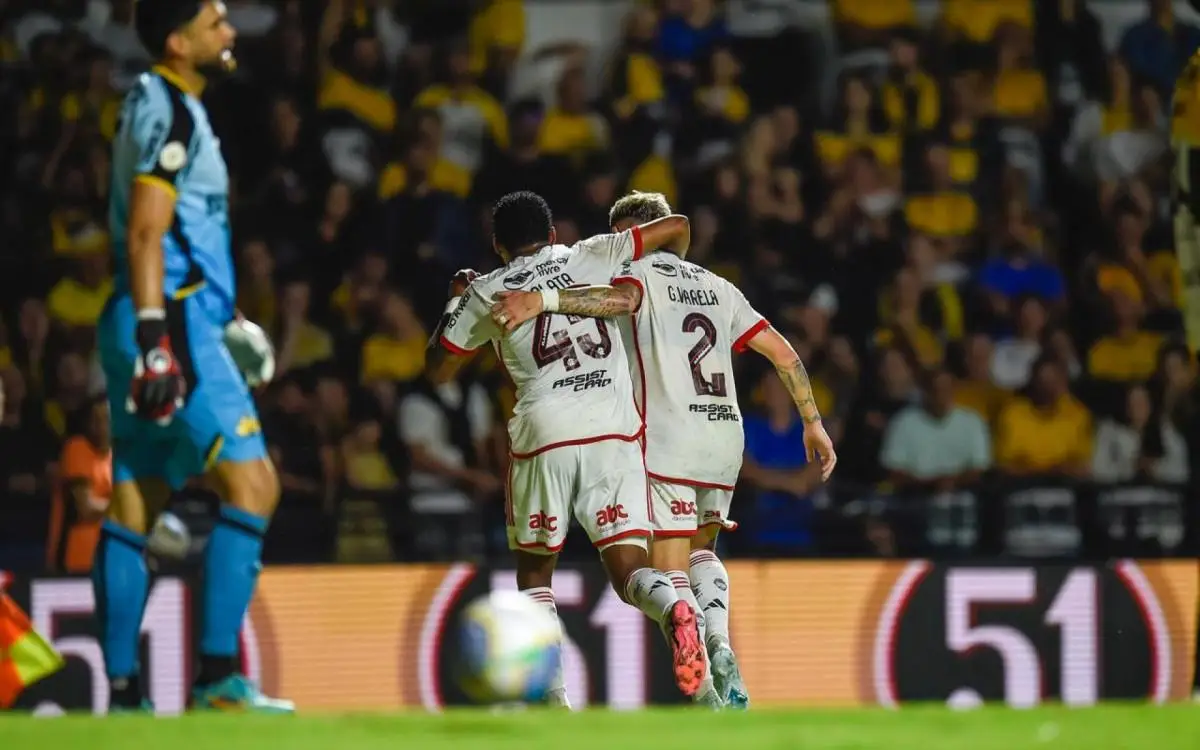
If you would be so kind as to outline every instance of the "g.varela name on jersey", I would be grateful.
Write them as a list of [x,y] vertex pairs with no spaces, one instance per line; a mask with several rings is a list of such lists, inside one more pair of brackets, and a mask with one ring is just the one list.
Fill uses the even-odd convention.
[[517,389],[517,403],[508,426],[513,457],[524,458],[553,448],[611,439],[633,441],[641,436],[641,418],[634,402],[633,387],[617,322],[547,312],[506,334],[492,322],[489,311],[495,295],[502,291],[561,289],[582,285],[607,284],[623,263],[641,256],[641,234],[636,227],[621,234],[595,236],[571,246],[549,245],[530,255],[516,257],[504,267],[474,281],[453,313],[442,335],[442,345],[457,353],[469,352],[491,341]]
[[630,369],[638,380],[636,390],[638,403],[645,416],[647,469],[652,478],[675,483],[732,488],[741,467],[744,437],[733,374],[732,351],[743,349],[748,341],[768,324],[734,285],[698,266],[666,253],[654,253],[639,261],[627,263],[611,283],[637,285],[642,291],[642,300],[629,332]]

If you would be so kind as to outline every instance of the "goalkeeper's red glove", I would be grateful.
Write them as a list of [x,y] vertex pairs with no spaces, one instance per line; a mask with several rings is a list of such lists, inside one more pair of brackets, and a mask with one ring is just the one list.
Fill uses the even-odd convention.
[[169,422],[177,410],[183,407],[186,390],[186,382],[179,363],[172,349],[165,317],[139,317],[136,335],[140,353],[135,363],[135,368],[126,409],[143,418],[165,424]]

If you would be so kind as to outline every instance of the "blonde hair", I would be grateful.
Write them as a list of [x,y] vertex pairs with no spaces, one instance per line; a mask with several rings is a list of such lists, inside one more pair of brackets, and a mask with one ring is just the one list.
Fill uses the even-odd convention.
[[671,215],[672,211],[670,204],[662,193],[635,191],[617,200],[610,210],[609,219],[610,226],[615,226],[622,220],[631,219],[640,224],[647,223]]

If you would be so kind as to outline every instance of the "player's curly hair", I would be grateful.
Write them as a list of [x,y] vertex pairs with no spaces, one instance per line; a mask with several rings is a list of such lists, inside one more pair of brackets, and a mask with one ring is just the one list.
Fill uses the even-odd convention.
[[553,229],[553,215],[547,203],[540,195],[530,191],[517,191],[503,196],[494,204],[492,215],[493,235],[497,244],[506,251],[512,252],[530,245],[547,242]]
[[167,38],[195,18],[210,0],[138,0],[135,4],[135,28],[139,39],[154,59],[160,59],[165,55]]
[[616,226],[618,222],[629,219],[633,220],[638,224],[644,224],[671,215],[672,210],[665,196],[661,193],[635,191],[617,200],[610,210],[609,219],[610,226]]

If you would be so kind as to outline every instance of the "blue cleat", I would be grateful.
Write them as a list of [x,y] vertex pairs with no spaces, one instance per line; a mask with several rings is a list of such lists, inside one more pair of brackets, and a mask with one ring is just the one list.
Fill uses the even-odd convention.
[[727,642],[719,641],[714,645],[710,654],[710,660],[715,688],[720,696],[725,696],[727,708],[734,710],[746,710],[749,706],[749,700],[744,683],[740,674],[734,653]]
[[245,675],[235,674],[211,685],[194,689],[192,694],[193,710],[202,711],[248,712],[267,714],[295,714],[294,702],[267,697]]

